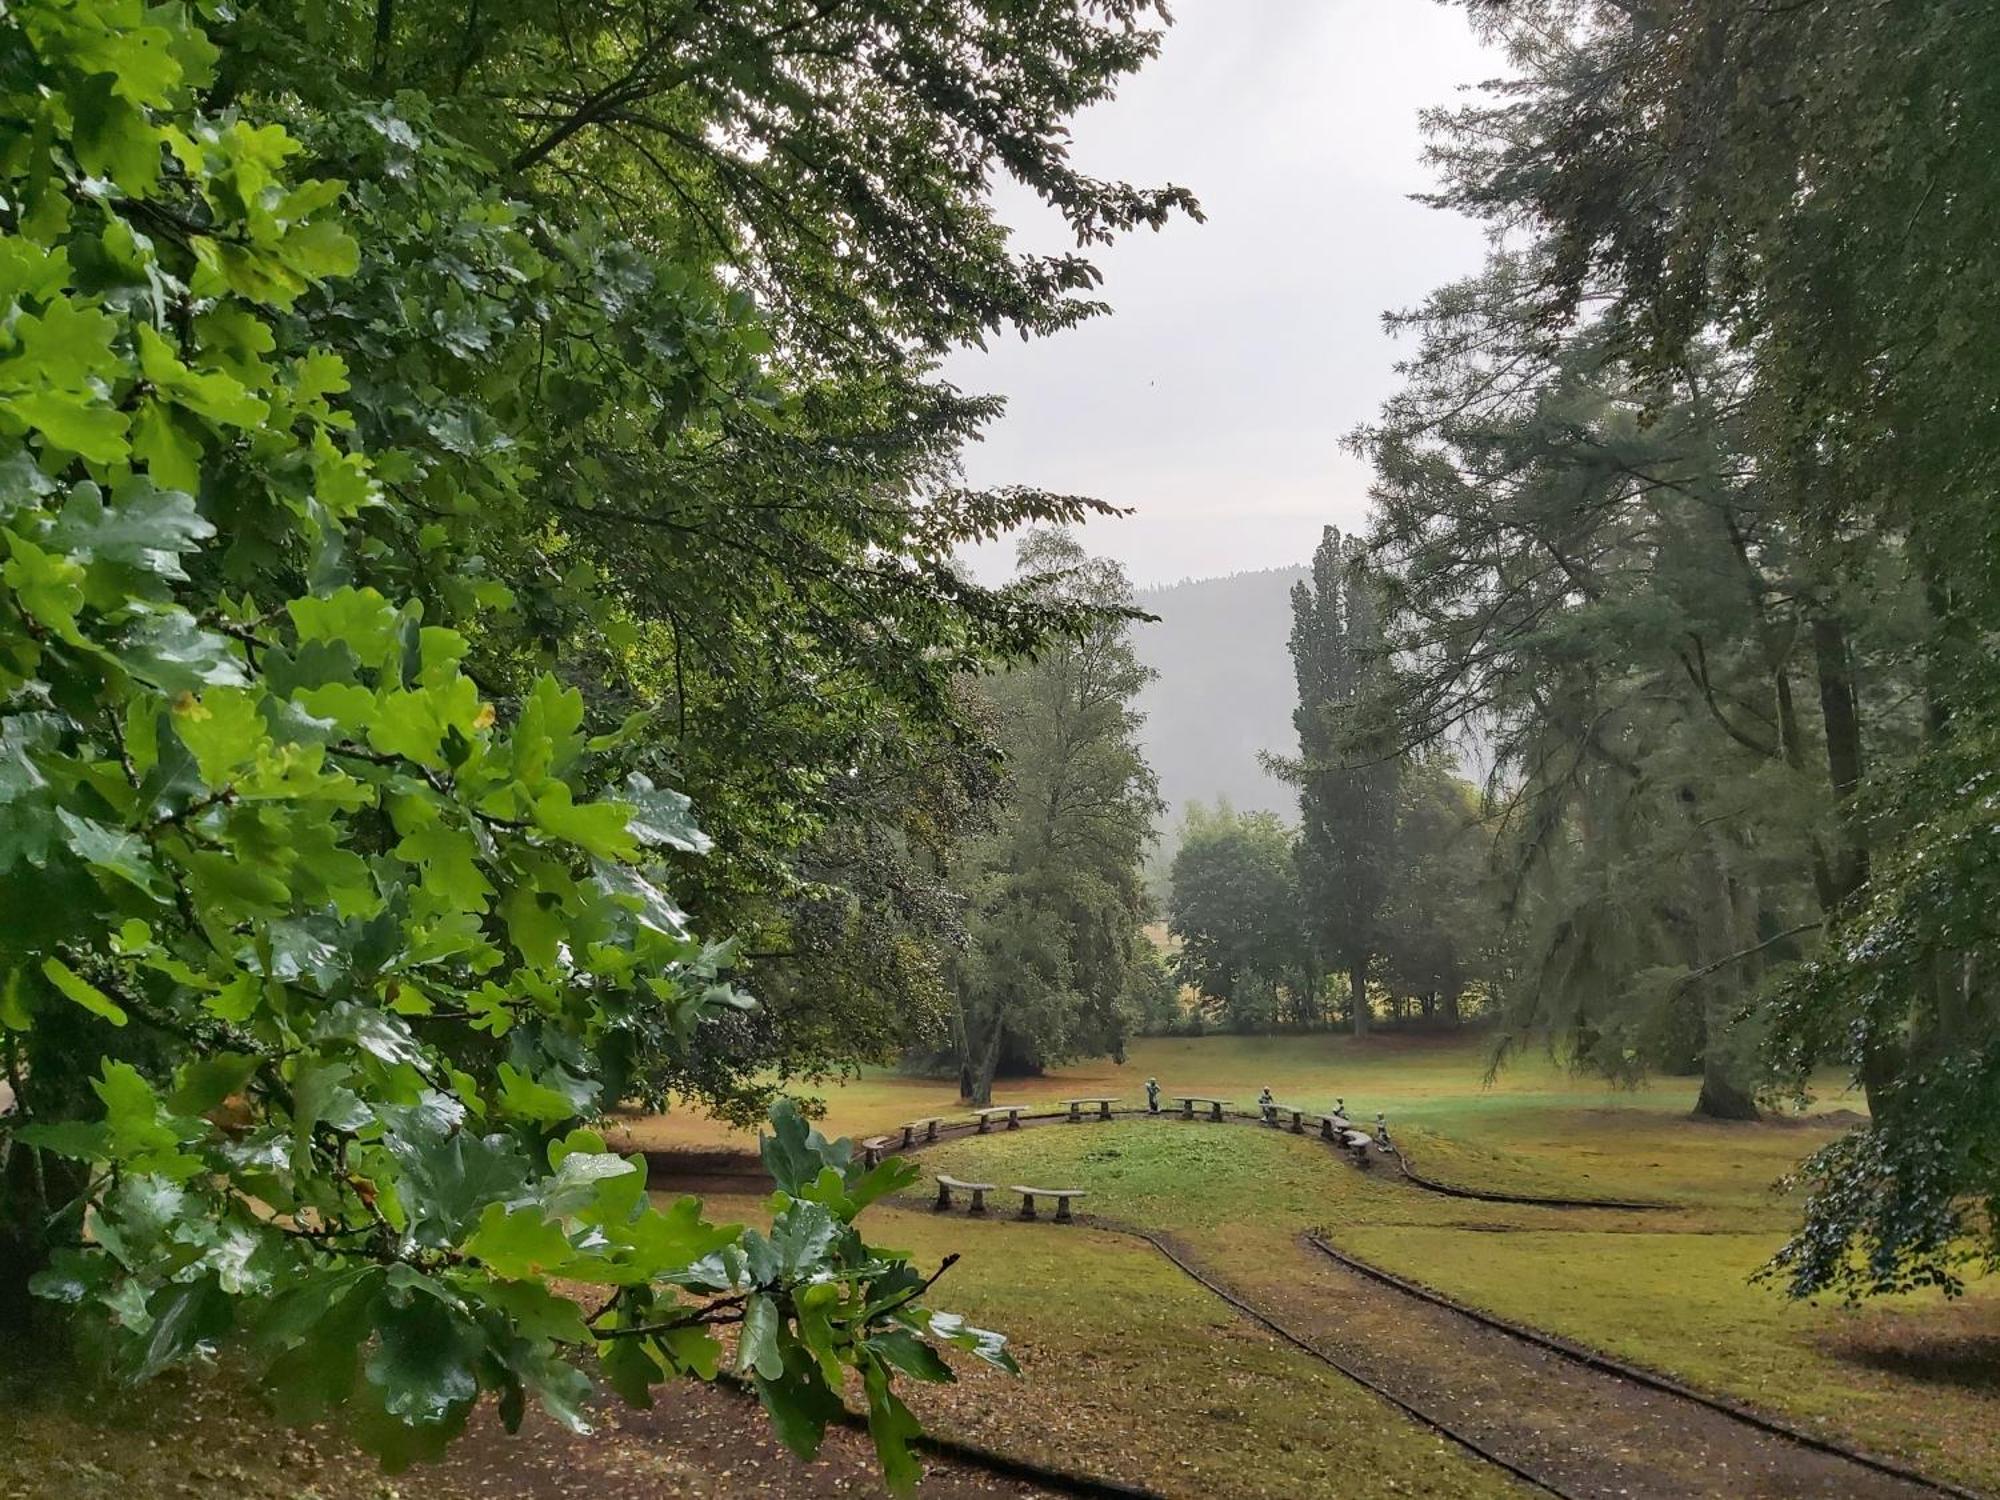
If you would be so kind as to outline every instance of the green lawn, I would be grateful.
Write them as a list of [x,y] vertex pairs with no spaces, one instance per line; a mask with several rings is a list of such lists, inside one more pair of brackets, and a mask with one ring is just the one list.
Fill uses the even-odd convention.
[[1793,1303],[1749,1278],[1780,1240],[1795,1208],[1767,1190],[1772,1177],[1827,1132],[1799,1125],[1714,1127],[1660,1110],[1614,1114],[1530,1102],[1485,1116],[1504,1123],[1491,1144],[1464,1144],[1432,1131],[1425,1141],[1459,1178],[1494,1176],[1551,1188],[1629,1191],[1638,1181],[1694,1207],[1670,1214],[1544,1209],[1453,1200],[1413,1190],[1387,1171],[1359,1174],[1309,1139],[1248,1127],[1142,1121],[1050,1128],[958,1140],[925,1153],[924,1167],[984,1180],[1087,1188],[1091,1213],[1179,1233],[1210,1264],[1253,1293],[1298,1272],[1297,1232],[1318,1227],[1345,1249],[1473,1303],[1727,1393],[1975,1485],[2000,1483],[2000,1380],[1989,1357],[2000,1350],[2000,1286],[1983,1283],[1956,1305],[1934,1296],[1899,1298],[1861,1312]]
[[[1370,1120],[1377,1110],[1386,1112],[1395,1130],[1426,1127],[1459,1140],[1480,1142],[1533,1132],[1533,1121],[1554,1112],[1593,1111],[1612,1117],[1686,1114],[1698,1090],[1694,1079],[1664,1079],[1639,1089],[1624,1089],[1573,1074],[1539,1053],[1512,1056],[1490,1086],[1485,1080],[1489,1045],[1482,1032],[1381,1033],[1363,1041],[1332,1033],[1277,1037],[1146,1038],[1133,1042],[1124,1065],[1099,1058],[1052,1071],[1039,1078],[1000,1081],[995,1088],[995,1103],[1026,1101],[1049,1105],[1070,1094],[1117,1094],[1133,1107],[1143,1104],[1145,1079],[1156,1075],[1167,1094],[1182,1089],[1225,1096],[1248,1108],[1267,1084],[1281,1101],[1326,1108],[1343,1096],[1351,1113]],[[801,1090],[802,1097],[823,1101],[828,1134],[868,1135],[926,1115],[965,1116],[954,1082],[871,1068],[845,1083]],[[753,1144],[754,1132],[734,1132],[690,1110],[624,1123],[632,1143],[645,1146]],[[1849,1097],[1828,1097],[1823,1108],[1859,1108]]]
[[[969,1360],[954,1360],[964,1378],[955,1386],[913,1387],[904,1393],[918,1417],[931,1430],[1069,1470],[1140,1483],[1172,1496],[1281,1497],[1333,1494],[1364,1500],[1417,1496],[1472,1500],[1521,1494],[1511,1481],[1401,1415],[1373,1395],[1238,1316],[1141,1243],[1080,1227],[1056,1233],[997,1216],[986,1219],[878,1210],[865,1222],[873,1241],[914,1252],[926,1266],[955,1251],[961,1257],[930,1298],[935,1305],[1008,1332],[1025,1374],[1017,1381]],[[713,1198],[710,1216],[755,1221],[765,1211],[761,1200]]]

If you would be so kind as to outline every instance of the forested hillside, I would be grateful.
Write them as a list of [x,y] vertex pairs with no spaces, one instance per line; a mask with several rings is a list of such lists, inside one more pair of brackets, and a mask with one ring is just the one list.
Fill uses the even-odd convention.
[[1168,809],[1161,828],[1171,838],[1189,802],[1226,800],[1239,810],[1268,810],[1292,817],[1296,796],[1258,764],[1260,751],[1284,752],[1296,743],[1291,718],[1296,696],[1286,642],[1291,625],[1289,590],[1306,572],[1295,566],[1189,581],[1140,591],[1135,603],[1160,618],[1134,632],[1138,654],[1157,675],[1136,703],[1145,718],[1141,740]]

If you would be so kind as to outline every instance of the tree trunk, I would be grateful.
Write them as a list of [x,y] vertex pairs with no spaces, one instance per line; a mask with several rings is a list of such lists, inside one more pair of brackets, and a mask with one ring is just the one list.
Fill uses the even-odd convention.
[[1005,1026],[1003,1016],[995,1014],[992,1024],[992,1031],[979,1059],[972,1081],[973,1085],[971,1101],[974,1107],[988,1107],[992,1101],[992,1087],[1002,1049]]
[[1865,771],[1858,700],[1849,645],[1843,624],[1832,616],[1820,615],[1811,624],[1825,737],[1828,775],[1840,817],[1843,838],[1832,863],[1836,904],[1844,904],[1867,879],[1868,855],[1854,818],[1853,799]]
[[1455,983],[1444,987],[1441,993],[1442,1006],[1445,1022],[1455,1028],[1461,1023],[1460,994],[1459,986]]
[[952,1010],[952,1032],[959,1059],[959,1097],[961,1102],[970,1102],[973,1096],[973,1061],[964,998],[955,994]]
[[1719,840],[1711,829],[1702,829],[1698,820],[1699,804],[1691,788],[1682,790],[1682,803],[1695,834],[1693,857],[1689,862],[1693,940],[1692,968],[1701,1038],[1702,1084],[1693,1112],[1698,1117],[1723,1120],[1754,1120],[1760,1117],[1753,1095],[1740,1084],[1732,1072],[1726,1039],[1733,1009],[1730,998],[1740,992],[1740,970],[1728,966],[1732,956],[1751,946],[1740,939],[1736,894]]
[[0,1335],[46,1337],[57,1322],[47,1315],[51,1304],[36,1297],[29,1290],[30,1279],[47,1266],[51,1252],[50,1223],[62,1206],[80,1197],[88,1184],[88,1173],[83,1164],[56,1157],[0,1135]]
[[[1839,814],[1841,837],[1832,862],[1834,904],[1829,917],[1851,904],[1868,877],[1869,855],[1855,811],[1855,796],[1865,771],[1860,715],[1850,647],[1841,621],[1821,614],[1813,619],[1812,632],[1826,745],[1828,773]],[[1902,1071],[1902,1047],[1883,1033],[1888,1028],[1874,1027],[1864,1040],[1859,1075],[1871,1114],[1879,1111],[1885,1093]]]
[[1367,986],[1368,961],[1364,958],[1350,961],[1349,970],[1351,1013],[1353,1034],[1358,1037],[1368,1036],[1370,1029],[1370,1013]]
[[1703,1081],[1693,1112],[1697,1116],[1710,1119],[1737,1121],[1755,1121],[1761,1117],[1753,1096],[1738,1085],[1719,1061],[1717,1050],[1704,1048]]

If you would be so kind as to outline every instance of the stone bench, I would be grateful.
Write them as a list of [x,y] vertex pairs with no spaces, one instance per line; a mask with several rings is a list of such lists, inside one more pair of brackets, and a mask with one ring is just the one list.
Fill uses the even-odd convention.
[[1339,1133],[1339,1143],[1352,1154],[1357,1164],[1365,1168],[1370,1165],[1370,1149],[1374,1143],[1371,1137],[1363,1130],[1349,1128]]
[[1344,1116],[1336,1114],[1317,1115],[1320,1125],[1320,1134],[1323,1139],[1329,1141],[1337,1141],[1342,1133],[1353,1128],[1350,1123]]
[[1193,1119],[1195,1115],[1194,1105],[1201,1104],[1209,1106],[1209,1118],[1218,1122],[1222,1120],[1224,1108],[1228,1101],[1222,1099],[1203,1096],[1189,1096],[1173,1095],[1181,1103],[1181,1119]]
[[1071,1200],[1086,1195],[1084,1190],[1074,1189],[1051,1189],[1014,1184],[1010,1189],[1022,1196],[1022,1206],[1018,1217],[1023,1220],[1033,1220],[1038,1217],[1035,1201],[1037,1197],[1051,1197],[1057,1200],[1057,1209],[1053,1217],[1056,1222],[1071,1222],[1073,1217],[1070,1208]]
[[987,1133],[993,1117],[1003,1115],[1007,1116],[1007,1128],[1011,1130],[1020,1129],[1020,1115],[1031,1106],[1023,1104],[1014,1104],[1001,1106],[991,1106],[974,1110],[973,1113],[977,1119],[977,1133]]
[[930,1117],[905,1123],[900,1127],[902,1132],[901,1145],[905,1150],[914,1144],[917,1131],[923,1130],[923,1139],[927,1142],[937,1141],[941,1117]]
[[1279,1125],[1279,1116],[1289,1114],[1291,1134],[1304,1134],[1303,1120],[1310,1112],[1305,1107],[1276,1103],[1264,1107],[1264,1122],[1275,1128]]
[[1091,1096],[1061,1100],[1068,1110],[1068,1121],[1077,1122],[1082,1119],[1081,1106],[1088,1104],[1098,1105],[1097,1118],[1109,1121],[1112,1117],[1112,1106],[1119,1102],[1119,1096]]
[[968,1211],[969,1215],[985,1215],[985,1193],[996,1190],[993,1184],[964,1181],[939,1173],[936,1177],[938,1192],[933,1211],[946,1212],[953,1206],[952,1191],[957,1190],[968,1192],[971,1196]]
[[877,1136],[862,1140],[861,1145],[864,1165],[871,1169],[879,1164],[891,1144],[891,1138],[887,1136]]

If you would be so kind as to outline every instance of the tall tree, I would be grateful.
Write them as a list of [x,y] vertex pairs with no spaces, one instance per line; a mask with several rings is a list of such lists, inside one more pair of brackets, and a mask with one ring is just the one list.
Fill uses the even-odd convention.
[[1134,967],[1150,957],[1141,863],[1160,809],[1155,780],[1138,747],[1134,699],[1149,678],[1130,643],[1131,587],[1117,564],[1090,555],[1065,531],[1038,531],[1024,539],[1018,552],[1021,577],[1037,594],[1096,612],[1092,624],[989,683],[1007,783],[997,831],[973,846],[963,872],[969,941],[953,967],[961,1082],[971,1098],[985,1104],[1002,1063],[1037,1067],[1089,1052],[1122,1055]]
[[1605,309],[1622,348],[1651,372],[1679,369],[1692,346],[1719,334],[1746,369],[1751,454],[1822,577],[1857,576],[1850,543],[1876,538],[1907,564],[1928,616],[1918,638],[1928,739],[1906,755],[1865,754],[1852,644],[1833,619],[1813,623],[1826,762],[1844,825],[1826,885],[1841,923],[1778,1007],[1773,1054],[1802,1085],[1819,1062],[1841,1059],[1867,1092],[1871,1122],[1813,1164],[1806,1228],[1779,1259],[1795,1292],[1893,1290],[1912,1283],[1955,1284],[1965,1256],[2000,1257],[2000,1218],[1966,1211],[2000,1198],[2000,1113],[1990,1106],[2000,1054],[2000,926],[1988,901],[2000,850],[1972,807],[2000,752],[2000,680],[1988,643],[2000,625],[2000,516],[1991,502],[1991,476],[2000,457],[2000,414],[1990,399],[2000,353],[1982,333],[2000,312],[1999,199],[1981,165],[2000,144],[2000,99],[1985,61],[2000,38],[1993,7],[1742,6],[1714,0],[1623,6],[1552,0],[1477,1],[1469,9],[1525,63],[1507,98],[1438,117],[1447,200],[1538,235],[1551,249],[1535,290],[1543,327],[1562,328],[1585,306]]
[[1379,916],[1389,886],[1396,772],[1393,745],[1384,744],[1376,699],[1386,668],[1378,599],[1359,543],[1328,526],[1314,555],[1310,580],[1294,585],[1291,649],[1299,692],[1294,718],[1300,755],[1271,765],[1300,789],[1299,867],[1307,920],[1327,968],[1346,974],[1354,1034],[1365,1035],[1370,1024],[1369,974],[1381,940]]
[[[1496,755],[1515,933],[1510,1013],[1520,1030],[1562,1041],[1576,1060],[1620,1073],[1647,1066],[1700,1066],[1704,1114],[1751,1114],[1752,1059],[1734,1019],[1758,977],[1766,940],[1808,922],[1839,827],[1799,701],[1817,667],[1805,644],[1813,617],[1882,621],[1799,570],[1797,537],[1745,449],[1739,375],[1708,351],[1695,351],[1679,383],[1660,385],[1617,357],[1603,328],[1589,324],[1556,341],[1537,326],[1531,263],[1508,255],[1477,280],[1442,292],[1407,322],[1422,338],[1404,390],[1360,441],[1379,469],[1374,550],[1387,579],[1405,736],[1416,743],[1477,720]],[[1897,675],[1885,670],[1876,689],[1886,733],[1894,723]]]

